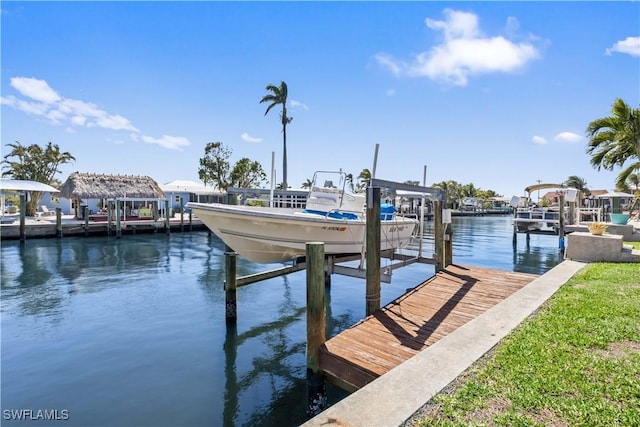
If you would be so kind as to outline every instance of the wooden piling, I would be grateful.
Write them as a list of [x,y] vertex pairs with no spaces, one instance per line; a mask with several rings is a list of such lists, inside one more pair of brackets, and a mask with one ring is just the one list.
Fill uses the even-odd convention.
[[116,238],[118,239],[122,237],[121,226],[121,213],[120,208],[119,201],[117,198],[115,201],[115,205],[116,225]]
[[169,199],[165,200],[165,224],[166,234],[169,235],[170,233],[170,218],[169,203]]
[[368,187],[367,192],[366,223],[366,316],[371,315],[380,308],[380,243],[381,239],[380,222],[380,187]]
[[307,269],[306,282],[307,304],[307,346],[306,350],[307,360],[307,415],[314,416],[326,408],[327,402],[325,381],[319,367],[319,357],[320,349],[326,340],[324,259],[324,242],[307,242],[306,247],[306,255]]
[[564,227],[565,223],[564,212],[565,194],[561,192],[559,195],[559,227],[558,231],[559,241],[559,250],[564,250],[565,246],[564,237]]
[[183,213],[184,213],[183,199],[180,195],[179,204],[180,202],[180,231],[183,232],[184,232],[184,217]]
[[444,267],[446,267],[453,264],[453,244],[452,240],[453,238],[453,234],[452,223],[447,224],[445,229],[444,246],[444,251],[445,255],[444,262]]
[[84,206],[83,208],[82,206],[83,211],[84,227],[84,236],[87,237],[89,236],[89,219],[88,210],[89,212],[88,206]]
[[235,324],[237,320],[237,311],[236,288],[236,269],[237,253],[232,251],[225,251],[225,258],[225,316],[227,324],[231,323]]
[[20,192],[20,208],[19,231],[19,239],[21,243],[26,243],[26,192]]
[[442,217],[443,202],[439,200],[433,200],[434,210],[434,242],[435,260],[435,271],[436,273],[443,270],[445,261],[444,256],[444,231]]
[[62,218],[62,210],[61,208],[57,208],[55,209],[56,213],[56,236],[57,238],[61,238],[63,237]]
[[107,201],[107,236],[111,236],[113,217],[112,219],[113,209],[113,202],[111,201]]

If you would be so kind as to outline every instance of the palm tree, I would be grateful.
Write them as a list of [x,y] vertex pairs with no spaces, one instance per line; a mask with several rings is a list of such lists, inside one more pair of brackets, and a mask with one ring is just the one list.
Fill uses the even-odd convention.
[[567,187],[574,188],[578,190],[585,195],[588,196],[591,194],[587,186],[587,181],[582,178],[574,175],[569,177],[564,183]]
[[370,183],[371,179],[371,173],[368,168],[364,168],[360,173],[357,178],[358,181],[357,188],[358,191],[362,191],[368,187]]
[[[25,146],[16,140],[15,144],[7,144],[11,149],[2,162],[3,166],[6,170],[2,174],[2,176],[10,176],[14,179],[23,180],[31,180],[51,185],[56,174],[60,173],[59,166],[76,160],[69,152],[62,152],[57,144],[48,143],[44,148],[36,144]],[[29,192],[30,196],[26,208],[26,215],[34,216],[43,194],[42,192]]]
[[597,119],[589,123],[586,132],[590,140],[588,144],[587,153],[592,155],[591,164],[599,170],[603,168],[610,170],[617,166],[622,167],[630,159],[638,160],[624,168],[616,178],[616,187],[623,187],[629,176],[635,171],[640,169],[640,109],[633,109],[621,99],[616,99],[612,107],[612,116]]
[[629,185],[633,185],[636,192],[640,189],[640,173],[636,174],[637,173],[633,173],[628,176],[627,181]]
[[306,189],[310,189],[313,183],[314,182],[310,179],[306,179],[306,181],[302,183],[301,188]]
[[292,121],[292,117],[287,117],[286,102],[287,102],[288,90],[286,83],[282,80],[279,87],[269,83],[266,87],[266,90],[272,92],[262,97],[259,103],[270,102],[265,112],[265,117],[273,107],[277,105],[282,105],[282,111],[280,116],[283,129],[283,180],[282,185],[284,189],[288,188],[287,183],[287,160],[286,137],[286,126]]

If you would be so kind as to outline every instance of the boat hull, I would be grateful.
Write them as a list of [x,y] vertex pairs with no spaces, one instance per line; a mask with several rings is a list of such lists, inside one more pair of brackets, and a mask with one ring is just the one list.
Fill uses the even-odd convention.
[[[188,203],[195,215],[216,235],[241,256],[255,262],[266,263],[287,261],[305,255],[306,242],[324,242],[325,254],[345,254],[362,252],[366,233],[366,225],[363,219],[352,220],[331,218],[323,215],[311,214],[289,209],[266,208],[216,204]],[[393,220],[381,221],[381,250],[405,247],[409,243],[417,227],[418,220],[396,216]]]

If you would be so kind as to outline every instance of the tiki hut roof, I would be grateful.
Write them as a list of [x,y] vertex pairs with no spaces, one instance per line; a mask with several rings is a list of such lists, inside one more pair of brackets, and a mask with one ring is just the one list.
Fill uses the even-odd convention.
[[122,198],[130,198],[149,199],[166,198],[165,194],[159,186],[156,181],[147,176],[119,175],[112,175],[85,173],[74,172],[67,179],[60,190],[60,196],[70,199],[96,199],[105,198],[109,199]]

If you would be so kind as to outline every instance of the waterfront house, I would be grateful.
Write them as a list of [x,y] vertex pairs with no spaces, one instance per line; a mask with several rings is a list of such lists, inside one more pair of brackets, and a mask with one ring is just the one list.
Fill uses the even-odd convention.
[[185,180],[175,180],[160,186],[168,198],[170,204],[170,208],[177,212],[181,211],[184,206],[187,202],[216,203],[224,203],[226,195],[225,191],[212,187],[208,187],[202,184],[193,181]]

